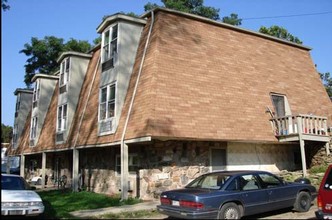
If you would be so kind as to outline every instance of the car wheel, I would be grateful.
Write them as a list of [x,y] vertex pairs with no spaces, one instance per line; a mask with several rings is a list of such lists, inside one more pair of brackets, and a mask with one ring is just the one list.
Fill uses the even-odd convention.
[[221,208],[218,213],[218,219],[240,219],[241,215],[240,212],[240,210],[237,204],[233,203],[225,203]]
[[310,209],[311,205],[311,197],[309,193],[307,192],[301,191],[297,196],[294,206],[295,210],[299,212],[306,212]]

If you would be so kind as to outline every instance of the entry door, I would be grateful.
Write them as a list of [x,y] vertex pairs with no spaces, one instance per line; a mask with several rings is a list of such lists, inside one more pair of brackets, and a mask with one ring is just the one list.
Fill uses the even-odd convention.
[[210,159],[211,157],[211,163],[212,171],[219,170],[224,170],[226,167],[226,149],[223,149],[211,148],[210,152],[211,154]]

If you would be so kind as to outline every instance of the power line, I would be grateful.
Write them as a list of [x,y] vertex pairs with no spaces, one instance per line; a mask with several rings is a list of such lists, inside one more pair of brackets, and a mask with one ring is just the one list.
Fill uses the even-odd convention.
[[242,19],[242,20],[246,20],[263,19],[268,19],[277,18],[292,17],[309,16],[317,15],[328,14],[332,14],[332,11],[327,11],[329,12],[312,13],[304,14],[288,15],[275,16],[259,17],[243,18]]

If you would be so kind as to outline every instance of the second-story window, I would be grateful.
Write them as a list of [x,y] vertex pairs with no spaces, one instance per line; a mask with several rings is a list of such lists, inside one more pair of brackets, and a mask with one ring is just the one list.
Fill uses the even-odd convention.
[[116,62],[117,52],[118,52],[117,49],[118,29],[118,25],[115,25],[103,33],[102,40],[102,70],[106,70],[114,66],[115,60]]
[[59,85],[60,93],[66,92],[67,90],[67,85],[66,87],[68,80],[69,82],[70,66],[70,58],[65,58],[61,64],[60,69],[60,76]]
[[18,126],[19,125],[15,124],[13,130],[13,136],[12,141],[15,149],[15,147],[16,143],[17,145],[18,135]]
[[35,83],[35,85],[33,93],[33,107],[36,107],[37,106],[38,98],[39,100],[40,90],[40,83],[38,79]]
[[38,118],[37,117],[33,117],[31,123],[30,138],[31,140],[32,138],[32,140],[36,138],[38,123],[37,125],[38,120],[37,120]]
[[57,128],[57,132],[60,132],[66,130],[67,118],[67,104],[63,105],[62,105],[58,107],[58,113]]
[[18,115],[18,112],[20,108],[21,100],[21,95],[19,94],[18,93],[17,98],[15,112],[15,119]]
[[100,89],[99,116],[99,120],[101,121],[109,119],[113,117],[114,117],[115,113],[115,84],[111,84]]

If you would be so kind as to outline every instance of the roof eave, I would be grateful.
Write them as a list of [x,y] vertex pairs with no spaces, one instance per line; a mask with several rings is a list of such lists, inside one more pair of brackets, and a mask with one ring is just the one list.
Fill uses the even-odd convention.
[[[208,23],[222,27],[234,30],[235,31],[242,32],[248,34],[254,35],[259,37],[267,39],[292,46],[309,51],[313,49],[312,48],[307,46],[302,45],[285,40],[279,38],[264,34],[254,31],[228,24],[218,21],[216,21],[211,19],[196,15],[188,13],[178,11],[165,8],[156,8],[152,10],[155,12],[162,11],[170,13],[179,15],[193,19]],[[145,18],[150,16],[151,12],[150,10],[149,12],[145,13],[141,16],[141,18]]]

